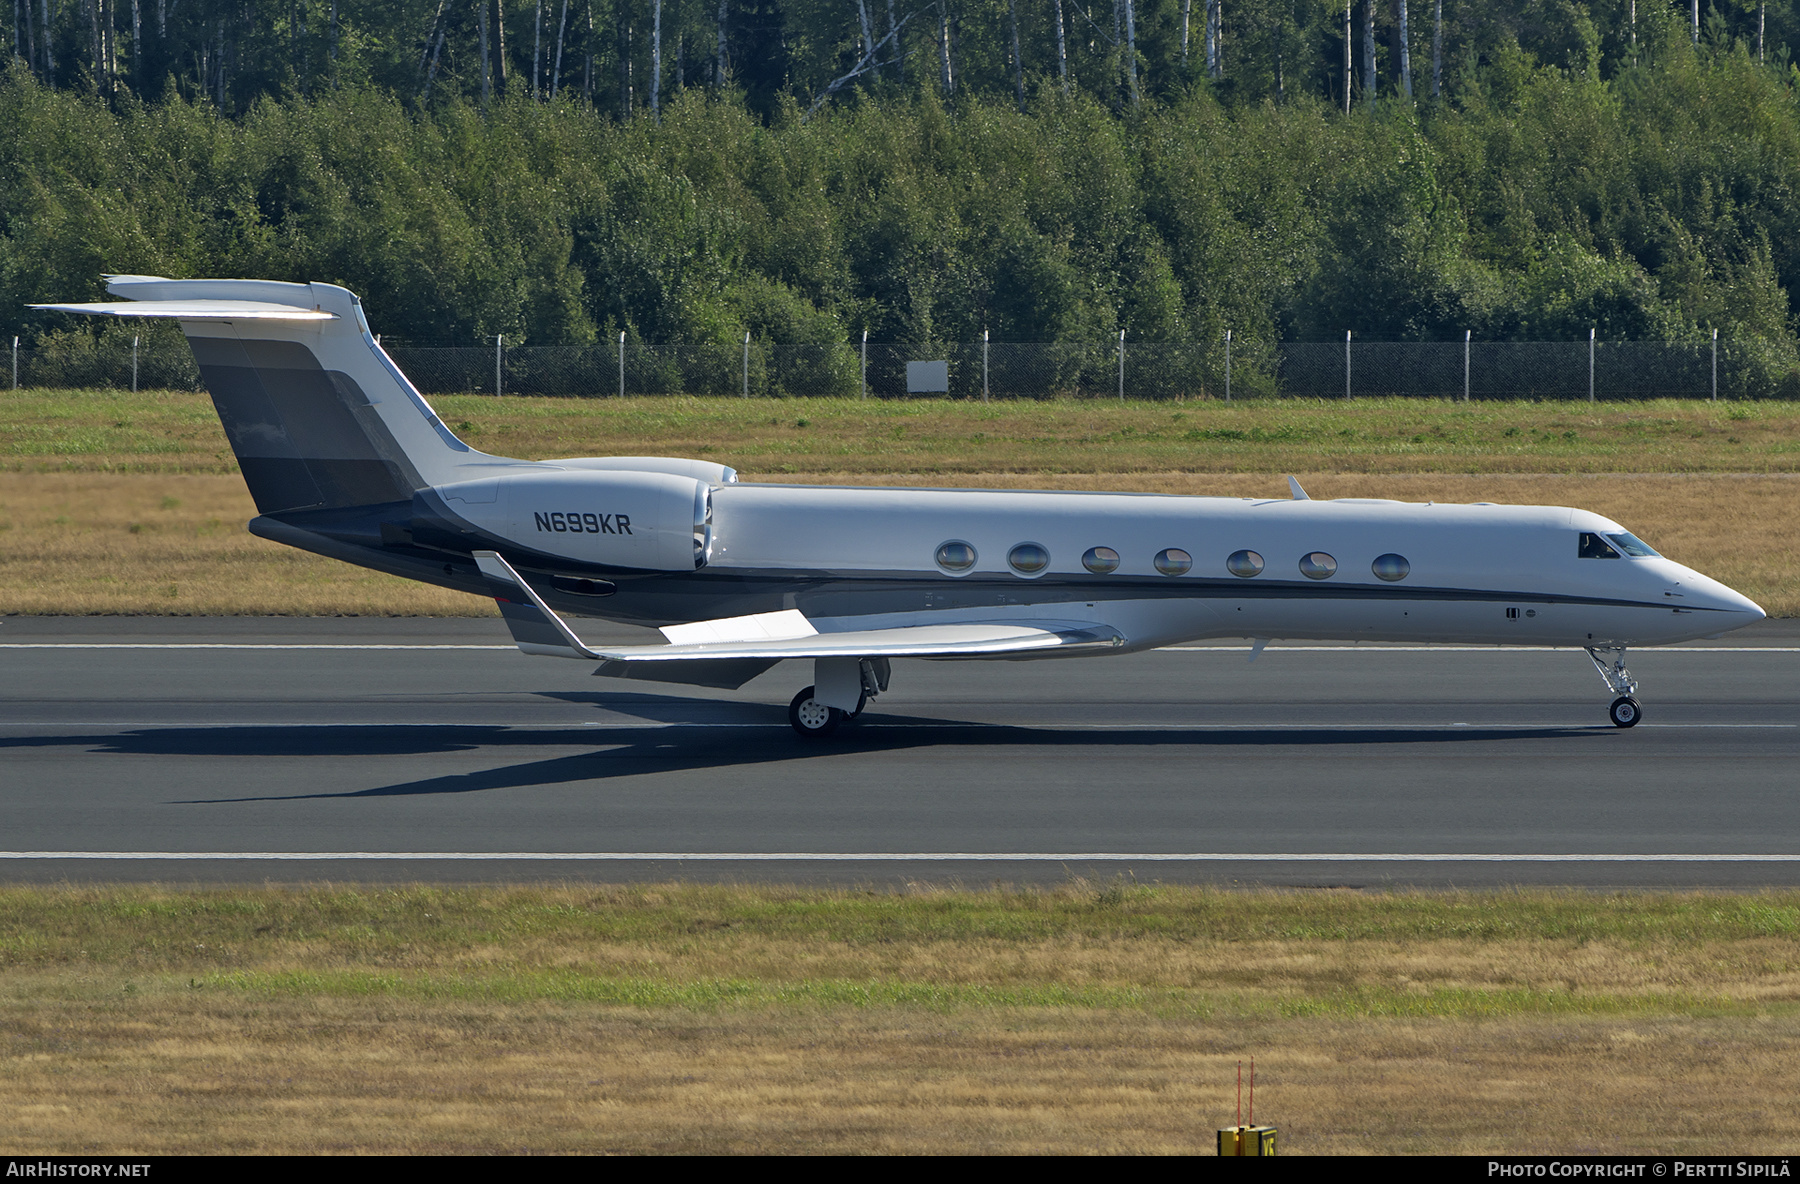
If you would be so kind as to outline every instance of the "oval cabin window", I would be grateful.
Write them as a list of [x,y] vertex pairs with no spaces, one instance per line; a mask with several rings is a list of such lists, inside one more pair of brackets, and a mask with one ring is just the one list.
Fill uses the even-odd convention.
[[1240,550],[1231,554],[1227,560],[1226,566],[1230,573],[1241,578],[1251,578],[1261,573],[1265,566],[1263,558],[1259,553],[1248,550]]
[[974,566],[977,559],[977,552],[973,546],[963,541],[950,541],[941,545],[936,551],[936,562],[944,570],[955,573],[965,572]]
[[1405,557],[1394,553],[1388,553],[1380,556],[1372,563],[1372,572],[1377,578],[1389,582],[1395,582],[1405,579],[1410,573],[1410,563]]
[[1325,552],[1312,552],[1303,557],[1299,564],[1300,570],[1307,578],[1317,580],[1329,579],[1337,571],[1337,564],[1334,557]]
[[1119,554],[1113,549],[1108,547],[1094,547],[1085,552],[1082,559],[1084,568],[1091,573],[1098,575],[1109,574],[1117,570],[1121,561]]
[[1041,545],[1027,542],[1017,545],[1009,552],[1008,563],[1017,572],[1024,575],[1035,575],[1045,570],[1050,561],[1049,551]]
[[1183,550],[1171,548],[1159,552],[1154,559],[1154,565],[1157,571],[1166,576],[1178,576],[1186,573],[1192,568],[1192,559],[1189,553]]

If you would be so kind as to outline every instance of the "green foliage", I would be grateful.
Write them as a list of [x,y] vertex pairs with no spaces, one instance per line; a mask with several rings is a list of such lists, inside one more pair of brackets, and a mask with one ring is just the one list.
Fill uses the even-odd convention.
[[[1800,117],[1785,60],[1758,63],[1737,9],[1709,25],[1696,52],[1685,23],[1646,11],[1631,42],[1614,7],[1531,0],[1488,10],[1451,4],[1443,100],[1430,100],[1426,5],[1413,5],[1413,102],[1393,94],[1392,38],[1380,50],[1378,101],[1345,113],[1314,52],[1342,9],[1250,2],[1233,9],[1232,70],[1210,80],[1198,63],[1199,2],[1186,66],[1181,65],[1178,4],[1139,6],[1140,103],[1127,102],[1107,18],[1066,3],[1072,84],[1064,95],[1043,13],[1022,15],[1025,101],[1017,101],[1005,4],[950,5],[962,81],[946,95],[930,53],[868,75],[808,116],[811,99],[856,60],[855,12],[823,4],[781,8],[790,83],[765,91],[676,85],[709,63],[708,16],[672,5],[667,20],[688,55],[659,97],[659,116],[613,117],[610,65],[580,57],[582,89],[535,101],[516,58],[484,103],[464,45],[427,101],[402,82],[417,50],[364,34],[381,21],[431,23],[429,6],[345,6],[337,86],[269,84],[226,104],[184,83],[156,102],[50,86],[16,63],[0,82],[0,328],[66,352],[73,383],[91,328],[24,311],[25,303],[100,297],[103,271],[318,279],[357,289],[378,331],[401,344],[473,344],[503,333],[510,344],[681,343],[715,386],[737,372],[747,331],[758,389],[856,389],[851,341],[1058,341],[1165,340],[1215,352],[1230,328],[1241,390],[1271,380],[1261,359],[1275,340],[1498,339],[1704,340],[1711,332],[1756,343],[1769,392],[1795,386],[1792,294],[1800,277]],[[770,345],[814,347],[808,375],[772,375]],[[508,8],[509,55],[520,51],[522,9]],[[673,370],[646,386],[696,387],[696,376]],[[605,40],[582,25],[583,56]],[[304,36],[324,37],[316,12]]]

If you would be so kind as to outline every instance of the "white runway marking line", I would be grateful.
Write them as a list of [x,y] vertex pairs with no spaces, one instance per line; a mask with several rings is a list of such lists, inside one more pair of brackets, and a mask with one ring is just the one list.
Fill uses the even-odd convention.
[[1673,862],[1688,863],[1800,863],[1800,854],[1708,853],[1307,853],[1031,852],[372,852],[240,852],[0,851],[0,860],[205,861],[429,861],[636,862],[640,861],[811,862],[1339,862],[1565,863],[1572,862],[1621,863]]
[[[374,650],[514,651],[518,647],[508,644],[410,643],[40,643],[0,643],[0,649],[41,650],[249,650],[253,651],[314,650],[341,651]],[[1474,645],[1404,645],[1373,643],[1366,645],[1270,645],[1263,653],[1292,652],[1375,653],[1453,653],[1476,652],[1575,653],[1580,647]],[[1800,653],[1800,647],[1696,646],[1655,647],[1636,647],[1637,653]],[[1153,652],[1249,652],[1250,646],[1177,645],[1157,647]]]
[[[563,723],[468,721],[295,721],[181,722],[44,720],[32,722],[0,721],[0,728],[103,728],[168,729],[467,728],[506,729],[523,731],[687,729],[784,729],[790,725],[777,722],[570,721]],[[1080,722],[1029,725],[997,722],[882,723],[870,720],[856,724],[857,728],[888,730],[1003,729],[1049,732],[1078,731],[1220,731],[1275,730],[1332,731],[1480,729],[1534,731],[1549,729],[1589,730],[1610,733],[1619,730],[1610,724],[1572,723],[1566,720],[1534,723],[1408,723],[1404,722],[1290,723],[1228,722],[1220,723],[1102,723]],[[1638,728],[1697,730],[1726,729],[1742,730],[1797,729],[1800,723],[1663,723],[1639,723]]]
[[425,643],[416,644],[400,643],[363,644],[335,643],[47,643],[0,643],[0,649],[147,650],[445,650],[512,651],[518,647],[512,645]]

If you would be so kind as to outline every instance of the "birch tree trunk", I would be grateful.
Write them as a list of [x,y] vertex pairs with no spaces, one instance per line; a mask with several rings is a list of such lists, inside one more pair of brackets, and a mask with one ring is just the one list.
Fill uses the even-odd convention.
[[54,69],[52,27],[50,17],[49,0],[40,0],[40,29],[43,46],[43,78],[45,85],[54,88]]
[[507,55],[504,28],[504,12],[502,0],[492,0],[494,23],[494,56],[496,92],[502,94],[506,91],[508,80]]
[[1190,28],[1191,0],[1183,0],[1182,9],[1181,38],[1181,56],[1180,63],[1185,73],[1188,63]]
[[542,46],[542,18],[543,0],[537,0],[535,11],[532,74],[532,93],[534,101],[542,100],[541,78]]
[[[659,118],[660,110],[661,43],[660,36],[662,8],[662,0],[654,0],[653,11],[650,93],[650,106],[653,117]],[[559,58],[560,56],[560,33],[559,35]]]
[[[23,0],[23,25],[25,60],[34,75],[37,71],[37,57],[35,45],[35,20],[31,9],[30,0]],[[20,16],[21,0],[15,0],[15,56],[19,48]]]
[[1365,0],[1364,7],[1363,38],[1364,76],[1364,95],[1365,105],[1372,110],[1376,100],[1377,82],[1375,60],[1375,45],[1373,16],[1375,0]]
[[1057,35],[1059,79],[1063,95],[1068,98],[1070,92],[1068,74],[1064,16],[1062,0],[1055,0],[1055,4]]
[[1217,0],[1206,0],[1204,19],[1204,47],[1206,76],[1211,78],[1216,76],[1217,48],[1215,39],[1216,33],[1214,15]]
[[1766,21],[1766,0],[1762,0],[1758,9],[1757,58],[1759,63],[1764,62],[1764,40]]
[[591,103],[593,95],[593,25],[592,0],[586,0],[586,36],[584,42],[584,69],[583,98],[584,104]]
[[1124,0],[1127,43],[1127,74],[1130,97],[1134,108],[1138,106],[1140,101],[1137,73],[1137,55],[1135,45],[1135,0]]
[[[560,70],[563,52],[569,0],[563,0],[557,35],[552,82],[550,97],[554,99],[560,88]],[[658,12],[660,16],[660,0],[658,0]]]
[[630,54],[631,46],[631,32],[621,12],[618,21],[618,73],[620,108],[620,119],[624,121],[629,119],[632,113],[631,72]]
[[[488,106],[491,96],[491,81],[488,7],[487,0],[478,0],[478,36],[481,67],[481,102],[484,109]],[[335,22],[336,0],[333,0],[334,34],[335,38]]]
[[954,80],[949,38],[950,34],[947,9],[940,5],[940,37],[939,42],[941,66],[941,83],[944,94],[948,97],[953,94]]
[[[141,62],[141,0],[132,0],[131,74],[133,81],[133,89],[142,91]],[[17,56],[17,50],[15,45],[15,56]]]
[[1692,41],[1694,46],[1698,47],[1699,31],[1699,0],[1690,0]]
[[1349,115],[1351,104],[1351,94],[1353,78],[1352,71],[1352,35],[1351,12],[1352,0],[1345,0],[1343,31],[1344,57],[1344,114]]
[[1407,0],[1398,0],[1398,19],[1399,73],[1402,93],[1409,102],[1413,96],[1412,79],[1410,65],[1410,54],[1408,12]]

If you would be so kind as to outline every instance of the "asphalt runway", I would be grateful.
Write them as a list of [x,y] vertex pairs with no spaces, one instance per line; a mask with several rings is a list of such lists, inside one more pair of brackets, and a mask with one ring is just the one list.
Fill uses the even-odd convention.
[[[221,882],[322,880],[487,882],[517,879],[1046,882],[1071,877],[1335,886],[1536,884],[1745,887],[1800,884],[1800,621],[1771,621],[1708,643],[1631,653],[1646,722],[1626,732],[1605,724],[1606,688],[1581,651],[1271,645],[1253,665],[1243,641],[1123,657],[1031,662],[895,663],[892,691],[825,744],[803,742],[786,725],[786,701],[810,679],[810,663],[786,663],[734,693],[592,678],[591,664],[518,655],[498,620],[35,618],[0,620],[0,880]],[[592,640],[625,640],[628,631],[580,621]]]

